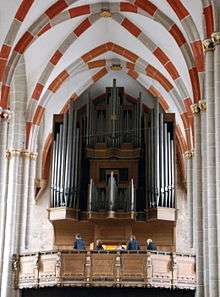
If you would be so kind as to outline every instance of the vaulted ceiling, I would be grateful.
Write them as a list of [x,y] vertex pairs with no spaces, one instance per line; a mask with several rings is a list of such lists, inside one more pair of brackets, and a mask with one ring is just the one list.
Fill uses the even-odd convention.
[[0,60],[1,102],[2,108],[10,107],[10,90],[14,72],[22,56],[25,62],[27,86],[27,146],[33,150],[39,128],[44,120],[44,141],[51,131],[52,119],[52,114],[61,112],[66,106],[70,99],[75,100],[85,91],[93,86],[97,94],[116,76],[121,84],[126,85],[127,92],[135,96],[134,90],[150,93],[154,97],[159,98],[162,107],[167,111],[176,113],[177,125],[177,136],[182,152],[186,151],[192,144],[192,118],[190,107],[192,103],[203,99],[204,59],[201,40],[208,37],[213,31],[213,13],[211,1],[207,0],[125,0],[121,2],[116,0],[103,1],[97,0],[2,0],[0,7],[0,24],[1,30],[0,39],[1,47]]

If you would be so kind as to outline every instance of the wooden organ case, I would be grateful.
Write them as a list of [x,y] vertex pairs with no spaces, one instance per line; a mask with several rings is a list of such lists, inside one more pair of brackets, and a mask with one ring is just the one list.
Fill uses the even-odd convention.
[[147,237],[152,238],[161,249],[170,250],[175,249],[175,223],[176,219],[175,198],[175,139],[174,135],[175,123],[174,114],[166,114],[160,110],[157,100],[153,109],[149,109],[143,102],[140,93],[139,98],[135,99],[127,95],[123,87],[117,87],[115,79],[112,87],[107,87],[105,95],[95,99],[89,97],[85,105],[80,106],[71,102],[68,113],[54,116],[53,137],[52,179],[51,186],[51,206],[49,210],[49,218],[54,226],[55,236],[55,246],[62,247],[71,247],[74,234],[81,233],[85,239],[88,245],[99,238],[106,244],[117,244],[126,242],[128,236],[134,233],[144,247]]

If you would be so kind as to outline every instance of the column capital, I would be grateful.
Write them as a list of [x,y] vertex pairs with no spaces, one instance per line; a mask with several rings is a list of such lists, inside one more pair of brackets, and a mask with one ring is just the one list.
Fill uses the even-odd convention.
[[17,156],[21,157],[25,159],[36,160],[37,158],[37,153],[31,152],[27,150],[23,149],[10,149],[12,150],[7,150],[6,153],[6,157],[7,159],[11,159],[13,157]]
[[189,160],[193,158],[194,154],[193,150],[189,150],[185,152],[184,155],[185,159]]
[[216,32],[212,33],[211,37],[214,44],[214,45],[219,44],[220,44],[220,32]]
[[199,115],[201,110],[200,111],[200,107],[199,103],[194,103],[196,104],[192,104],[190,107],[192,111],[193,114],[195,115]]
[[206,111],[207,107],[207,105],[206,100],[201,100],[198,102],[201,113],[202,112]]
[[0,121],[6,121],[10,119],[11,115],[11,111],[8,109],[3,109],[1,106],[0,109]]
[[203,48],[204,52],[213,51],[215,46],[215,45],[212,39],[211,38],[203,40],[202,45],[203,43]]

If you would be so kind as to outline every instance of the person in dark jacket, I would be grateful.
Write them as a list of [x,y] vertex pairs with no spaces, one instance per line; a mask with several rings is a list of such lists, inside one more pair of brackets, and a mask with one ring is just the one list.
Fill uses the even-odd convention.
[[131,235],[127,245],[127,250],[133,251],[140,250],[140,245],[138,239],[137,241],[134,235]]
[[79,250],[84,250],[86,249],[85,244],[85,242],[82,238],[80,234],[77,234],[75,237],[74,245],[74,249]]
[[104,249],[102,245],[102,241],[101,240],[97,240],[96,245],[96,251],[103,251]]
[[147,250],[156,251],[157,250],[157,246],[156,245],[152,240],[153,239],[148,239],[147,242]]

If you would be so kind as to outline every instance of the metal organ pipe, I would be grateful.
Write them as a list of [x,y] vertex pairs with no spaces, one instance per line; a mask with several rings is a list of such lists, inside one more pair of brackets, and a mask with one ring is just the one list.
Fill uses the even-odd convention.
[[159,141],[159,103],[157,100],[155,107],[154,125],[154,129],[155,135],[154,134],[155,144],[155,175],[156,179],[155,184],[155,203],[157,207],[159,205],[159,201],[160,195],[159,197],[160,181],[160,160]]
[[161,201],[160,206],[162,206],[164,205],[165,185],[165,180],[164,163],[164,116],[162,112],[160,115],[160,165],[161,183],[161,187],[160,191],[161,197]]
[[150,134],[150,138],[151,156],[151,167],[150,165],[151,171],[150,175],[151,179],[151,186],[150,207],[155,207],[154,203],[155,191],[155,169],[154,165],[155,155],[155,146],[154,129],[154,111],[152,110],[150,114],[150,118],[151,118],[150,122],[151,122]]
[[52,170],[52,179],[51,196],[51,207],[54,207],[55,205],[55,200],[56,184],[56,163],[57,165],[56,158],[56,142],[54,139],[53,144],[53,153]]
[[72,120],[73,118],[72,124],[73,128],[72,129],[72,134],[71,153],[71,163],[70,161],[71,167],[70,186],[70,199],[69,203],[70,207],[74,207],[75,199],[75,175],[76,157],[76,144],[77,138],[76,129],[77,111],[78,110],[74,110]]
[[165,123],[164,126],[164,139],[165,147],[164,151],[165,159],[165,197],[164,206],[167,207],[168,205],[168,193],[169,181],[168,176],[169,178],[168,167],[168,138],[167,127],[167,123]]
[[75,159],[75,165],[74,180],[75,178],[74,185],[74,200],[73,207],[76,208],[77,208],[79,199],[78,200],[79,193],[78,189],[79,175],[80,170],[79,169],[79,155],[80,137],[80,132],[78,127],[76,130],[76,147],[75,152],[76,150],[74,161]]
[[68,115],[68,125],[67,144],[66,163],[67,165],[65,169],[65,181],[64,185],[65,191],[65,204],[68,208],[70,205],[70,200],[69,202],[70,192],[70,185],[71,173],[71,169],[72,147],[73,129],[73,103],[72,105],[71,103],[70,108]]
[[168,181],[169,179],[168,186],[168,207],[170,207],[171,203],[171,136],[169,131],[168,134]]
[[132,178],[131,181],[131,211],[135,211],[135,195],[134,186],[134,182]]
[[57,167],[57,177],[56,188],[57,186],[56,195],[56,206],[60,207],[60,182],[61,172],[60,173],[61,158],[62,150],[61,152],[62,135],[62,125],[60,125],[60,127],[59,132],[57,137],[58,143],[58,150]]
[[65,175],[62,173],[65,172],[66,162],[66,158],[67,140],[67,131],[68,117],[66,112],[64,115],[63,128],[62,135],[63,133],[62,142],[62,147],[61,168],[61,177],[60,188],[61,204],[64,205],[65,205],[64,185],[64,181]]
[[175,154],[174,145],[174,141],[172,138],[171,143],[171,207],[175,208],[175,199],[174,201],[175,193],[175,162],[174,164],[175,160]]
[[92,196],[93,192],[93,181],[94,180],[90,179],[89,189],[88,202],[88,207],[87,205],[88,211],[92,211],[92,198],[93,194]]

